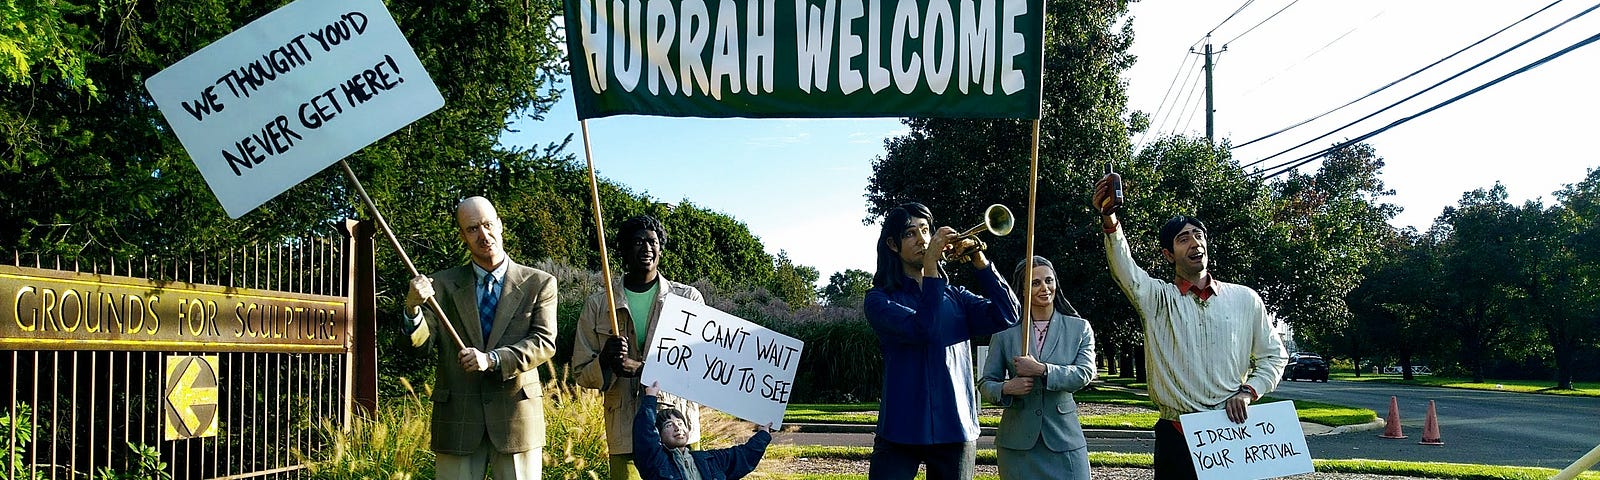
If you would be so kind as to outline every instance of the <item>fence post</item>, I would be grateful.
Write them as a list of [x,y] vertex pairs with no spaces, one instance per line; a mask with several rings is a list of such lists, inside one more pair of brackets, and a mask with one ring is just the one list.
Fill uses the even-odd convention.
[[347,277],[350,282],[350,297],[353,350],[353,401],[367,414],[376,414],[378,400],[376,292],[376,282],[374,236],[376,231],[372,222],[347,219],[342,229],[348,237]]

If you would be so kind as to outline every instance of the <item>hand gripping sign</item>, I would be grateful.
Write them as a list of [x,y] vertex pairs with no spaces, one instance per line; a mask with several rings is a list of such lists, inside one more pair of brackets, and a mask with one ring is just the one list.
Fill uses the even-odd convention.
[[668,295],[662,304],[660,318],[645,353],[645,367],[640,381],[646,385],[659,381],[661,389],[701,404],[758,424],[779,428],[792,392],[794,379],[803,347],[802,341],[783,335],[722,311],[675,295]]
[[442,96],[380,0],[325,1],[298,0],[270,13],[216,41],[147,79],[147,90],[228,214],[235,219],[340,159],[443,106]]

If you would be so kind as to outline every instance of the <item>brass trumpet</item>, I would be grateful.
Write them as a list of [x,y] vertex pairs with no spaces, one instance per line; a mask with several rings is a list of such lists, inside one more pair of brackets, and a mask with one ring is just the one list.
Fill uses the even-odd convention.
[[964,263],[972,261],[974,253],[985,250],[988,246],[977,235],[985,230],[995,236],[1006,236],[1013,230],[1015,219],[1010,210],[1002,204],[993,204],[986,209],[983,222],[959,234],[956,241],[950,244],[951,248],[942,252],[943,259],[950,262]]

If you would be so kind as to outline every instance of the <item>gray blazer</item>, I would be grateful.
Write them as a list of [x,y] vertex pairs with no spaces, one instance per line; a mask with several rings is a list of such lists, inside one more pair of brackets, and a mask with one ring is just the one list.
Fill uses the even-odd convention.
[[1081,318],[1054,313],[1044,344],[1033,346],[1033,357],[1048,367],[1044,382],[1036,382],[1032,391],[1022,397],[1002,394],[1002,383],[1016,373],[1011,359],[1020,354],[1021,332],[1032,335],[1032,325],[1019,325],[993,336],[980,385],[980,392],[987,401],[1005,408],[995,441],[997,445],[1014,450],[1031,450],[1041,438],[1051,451],[1063,452],[1085,447],[1086,443],[1072,393],[1087,385],[1096,375],[1096,366],[1093,333],[1089,323]]

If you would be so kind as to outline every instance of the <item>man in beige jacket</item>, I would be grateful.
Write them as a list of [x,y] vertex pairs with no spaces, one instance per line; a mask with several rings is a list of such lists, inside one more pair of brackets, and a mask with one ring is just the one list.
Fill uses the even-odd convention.
[[[437,453],[436,474],[439,479],[482,480],[490,467],[496,479],[537,480],[541,475],[545,428],[541,385],[537,368],[551,358],[555,352],[557,283],[549,273],[513,262],[502,249],[502,225],[493,205],[483,197],[470,197],[457,205],[456,220],[461,238],[470,253],[470,263],[413,279],[404,304],[413,345],[421,348],[434,343],[438,351],[437,377],[432,396],[431,449]],[[466,347],[460,348],[440,332],[441,320],[422,304],[437,293],[437,301]]]
[[[621,223],[617,237],[618,248],[622,253],[625,271],[621,284],[613,287],[619,332],[613,332],[605,290],[597,292],[588,298],[576,328],[572,362],[579,385],[603,392],[611,478],[617,480],[641,478],[633,461],[632,424],[644,390],[638,378],[642,372],[646,344],[659,323],[661,303],[669,293],[704,304],[702,294],[693,287],[666,279],[657,271],[667,236],[664,226],[652,216],[640,215]],[[659,399],[661,405],[675,408],[686,416],[690,443],[699,443],[699,405],[663,392]]]

